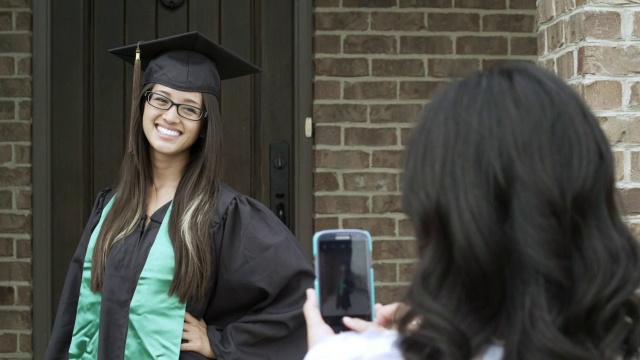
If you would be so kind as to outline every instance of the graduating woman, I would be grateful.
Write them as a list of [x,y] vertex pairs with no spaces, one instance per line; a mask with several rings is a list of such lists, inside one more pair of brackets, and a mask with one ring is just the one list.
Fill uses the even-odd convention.
[[[301,312],[305,289],[313,283],[313,271],[294,237],[280,220],[265,206],[222,183],[221,132],[219,105],[221,80],[258,72],[257,68],[197,32],[193,32],[110,50],[115,54],[134,64],[134,82],[129,144],[121,168],[117,188],[99,193],[69,270],[55,321],[46,359],[287,359],[302,359],[306,350],[304,321]],[[141,81],[138,75],[146,67]]]

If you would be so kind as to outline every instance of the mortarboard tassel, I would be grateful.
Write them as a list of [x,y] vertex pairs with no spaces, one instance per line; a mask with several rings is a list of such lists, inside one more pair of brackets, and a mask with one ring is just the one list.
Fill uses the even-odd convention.
[[133,155],[135,154],[134,147],[135,149],[134,130],[134,119],[138,110],[137,110],[140,94],[140,75],[141,69],[140,48],[139,46],[140,42],[138,42],[136,49],[136,54],[135,59],[132,86],[132,91],[130,119],[129,140],[129,153]]

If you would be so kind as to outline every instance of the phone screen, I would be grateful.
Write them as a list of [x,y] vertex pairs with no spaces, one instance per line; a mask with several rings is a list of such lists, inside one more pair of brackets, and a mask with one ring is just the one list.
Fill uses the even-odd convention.
[[317,259],[319,290],[319,307],[325,321],[336,330],[342,330],[342,317],[347,316],[360,318],[371,321],[372,315],[371,270],[369,239],[366,233],[348,232],[330,232],[319,235],[317,247]]

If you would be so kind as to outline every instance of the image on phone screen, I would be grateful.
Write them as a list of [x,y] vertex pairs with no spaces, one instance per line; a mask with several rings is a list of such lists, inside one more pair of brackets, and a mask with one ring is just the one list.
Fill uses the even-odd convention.
[[336,239],[335,235],[327,234],[325,238],[320,237],[318,243],[318,258],[319,304],[320,310],[326,322],[335,329],[342,326],[342,317],[347,316],[361,318],[367,320],[372,320],[372,311],[371,307],[372,299],[371,289],[369,243],[366,237],[359,238],[355,236],[342,236],[343,239]]

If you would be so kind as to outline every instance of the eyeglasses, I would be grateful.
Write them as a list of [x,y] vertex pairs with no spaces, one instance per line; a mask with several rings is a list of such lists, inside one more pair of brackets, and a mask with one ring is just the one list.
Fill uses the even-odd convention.
[[146,98],[147,103],[156,108],[163,110],[168,110],[175,105],[177,109],[177,113],[181,116],[189,120],[197,121],[207,116],[206,112],[199,108],[191,105],[185,104],[181,104],[174,102],[166,96],[156,93],[148,91],[143,94]]

